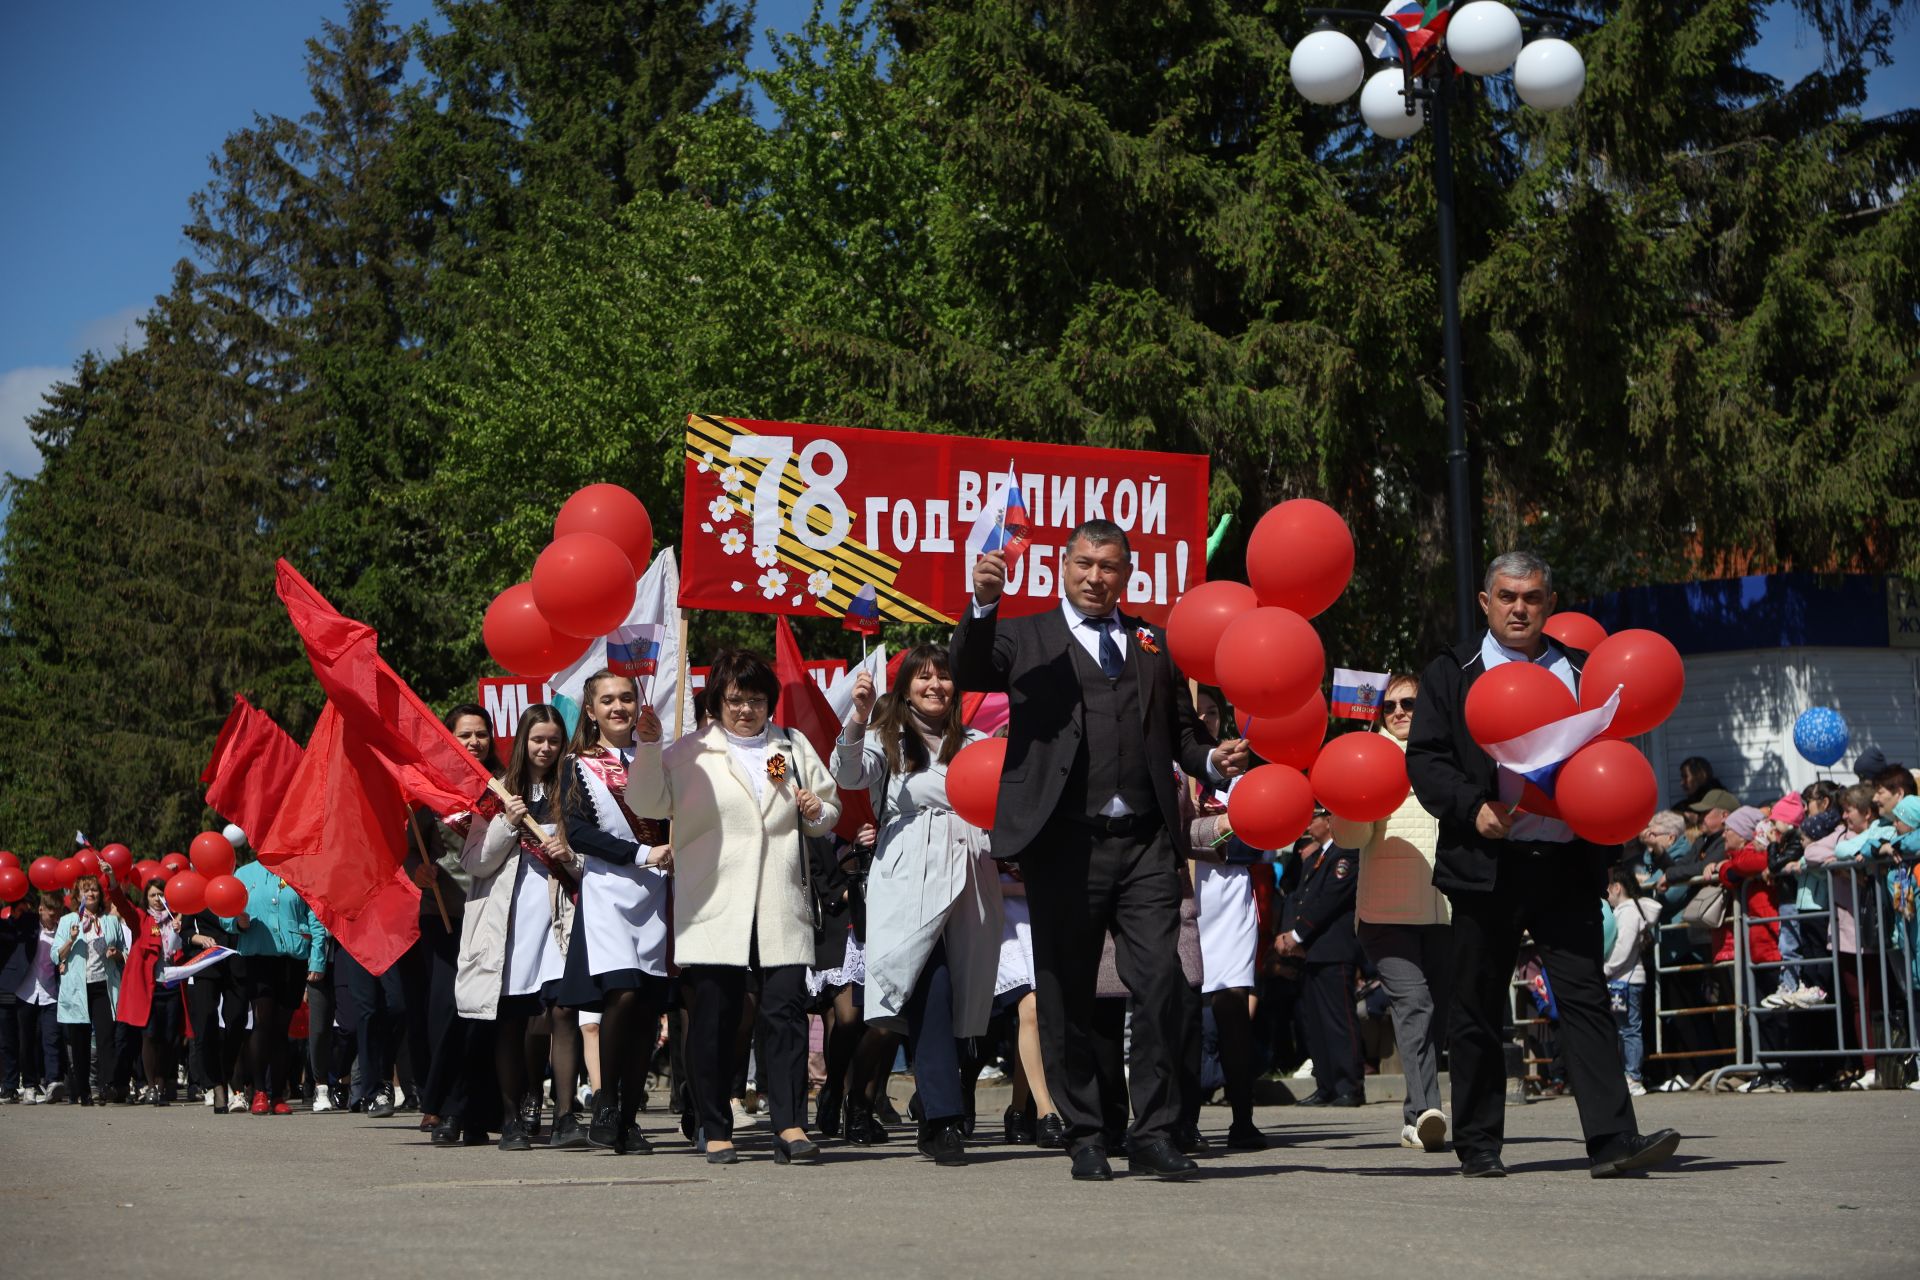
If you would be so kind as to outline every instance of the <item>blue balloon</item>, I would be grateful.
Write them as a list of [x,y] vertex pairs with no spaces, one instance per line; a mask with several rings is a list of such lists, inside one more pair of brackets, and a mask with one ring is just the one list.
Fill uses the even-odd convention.
[[1836,763],[1846,752],[1849,742],[1849,731],[1845,721],[1835,710],[1825,707],[1813,707],[1802,713],[1795,722],[1793,733],[1794,744],[1803,757],[1815,765],[1825,767]]

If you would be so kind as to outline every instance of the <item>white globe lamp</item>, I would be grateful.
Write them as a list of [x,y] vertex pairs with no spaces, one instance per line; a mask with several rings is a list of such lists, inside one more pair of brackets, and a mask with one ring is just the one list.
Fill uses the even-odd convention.
[[1512,66],[1521,50],[1524,38],[1519,20],[1512,10],[1497,0],[1474,0],[1454,12],[1446,27],[1445,38],[1447,49],[1454,63],[1471,74],[1486,76],[1500,74]]
[[1364,77],[1364,62],[1358,45],[1347,35],[1331,29],[1320,29],[1310,33],[1296,44],[1290,58],[1290,74],[1296,88],[1308,101],[1320,105],[1333,105],[1351,96],[1360,86]]
[[1519,53],[1514,65],[1514,84],[1519,97],[1528,106],[1544,111],[1555,111],[1566,107],[1577,99],[1584,85],[1585,67],[1583,57],[1572,44],[1558,38],[1543,38],[1528,43]]
[[1424,103],[1417,104],[1415,114],[1408,115],[1402,90],[1408,83],[1402,69],[1396,66],[1378,71],[1367,80],[1360,97],[1360,111],[1368,127],[1378,136],[1396,140],[1410,138],[1423,128],[1425,113]]

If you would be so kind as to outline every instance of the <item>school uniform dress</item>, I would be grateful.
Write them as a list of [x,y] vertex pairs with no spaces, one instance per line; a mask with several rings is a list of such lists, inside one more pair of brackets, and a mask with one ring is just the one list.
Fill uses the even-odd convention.
[[632,804],[632,751],[604,751],[598,754],[568,757],[563,766],[576,772],[565,815],[570,846],[584,858],[577,905],[559,979],[542,984],[547,1002],[574,1009],[598,1010],[608,992],[651,989],[664,1001],[672,926],[669,880],[659,869],[647,866],[655,845],[666,843],[667,831],[661,823],[637,816]]
[[[461,853],[462,865],[473,878],[466,905],[455,988],[456,1009],[460,1016],[481,1021],[507,1016],[530,1017],[540,1013],[542,987],[563,975],[564,958],[553,930],[554,900],[571,881],[555,879],[540,848],[500,814],[489,822],[475,824]],[[537,783],[527,801],[529,816],[551,831],[550,795]]]

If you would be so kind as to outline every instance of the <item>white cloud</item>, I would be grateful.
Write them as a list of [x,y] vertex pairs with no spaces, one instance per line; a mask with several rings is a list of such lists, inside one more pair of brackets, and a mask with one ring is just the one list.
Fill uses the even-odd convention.
[[76,336],[77,351],[93,350],[108,358],[117,354],[119,346],[124,343],[132,350],[138,350],[144,345],[145,335],[136,322],[150,310],[150,304],[135,304],[91,321],[81,327]]
[[25,477],[36,474],[40,468],[41,458],[27,429],[27,419],[42,408],[42,396],[61,380],[71,375],[71,369],[46,366],[28,366],[0,372],[0,471]]

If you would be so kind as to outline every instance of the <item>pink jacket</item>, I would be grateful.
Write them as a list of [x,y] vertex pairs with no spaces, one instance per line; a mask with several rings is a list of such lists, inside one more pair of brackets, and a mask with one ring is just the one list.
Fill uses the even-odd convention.
[[[1831,877],[1831,895],[1836,921],[1834,948],[1837,952],[1850,955],[1857,954],[1860,950],[1856,917],[1856,871],[1850,871],[1843,864],[1835,869]],[[1836,847],[1839,841],[1849,833],[1843,824],[1825,837],[1806,848],[1803,858],[1811,866],[1830,866],[1836,862]]]

